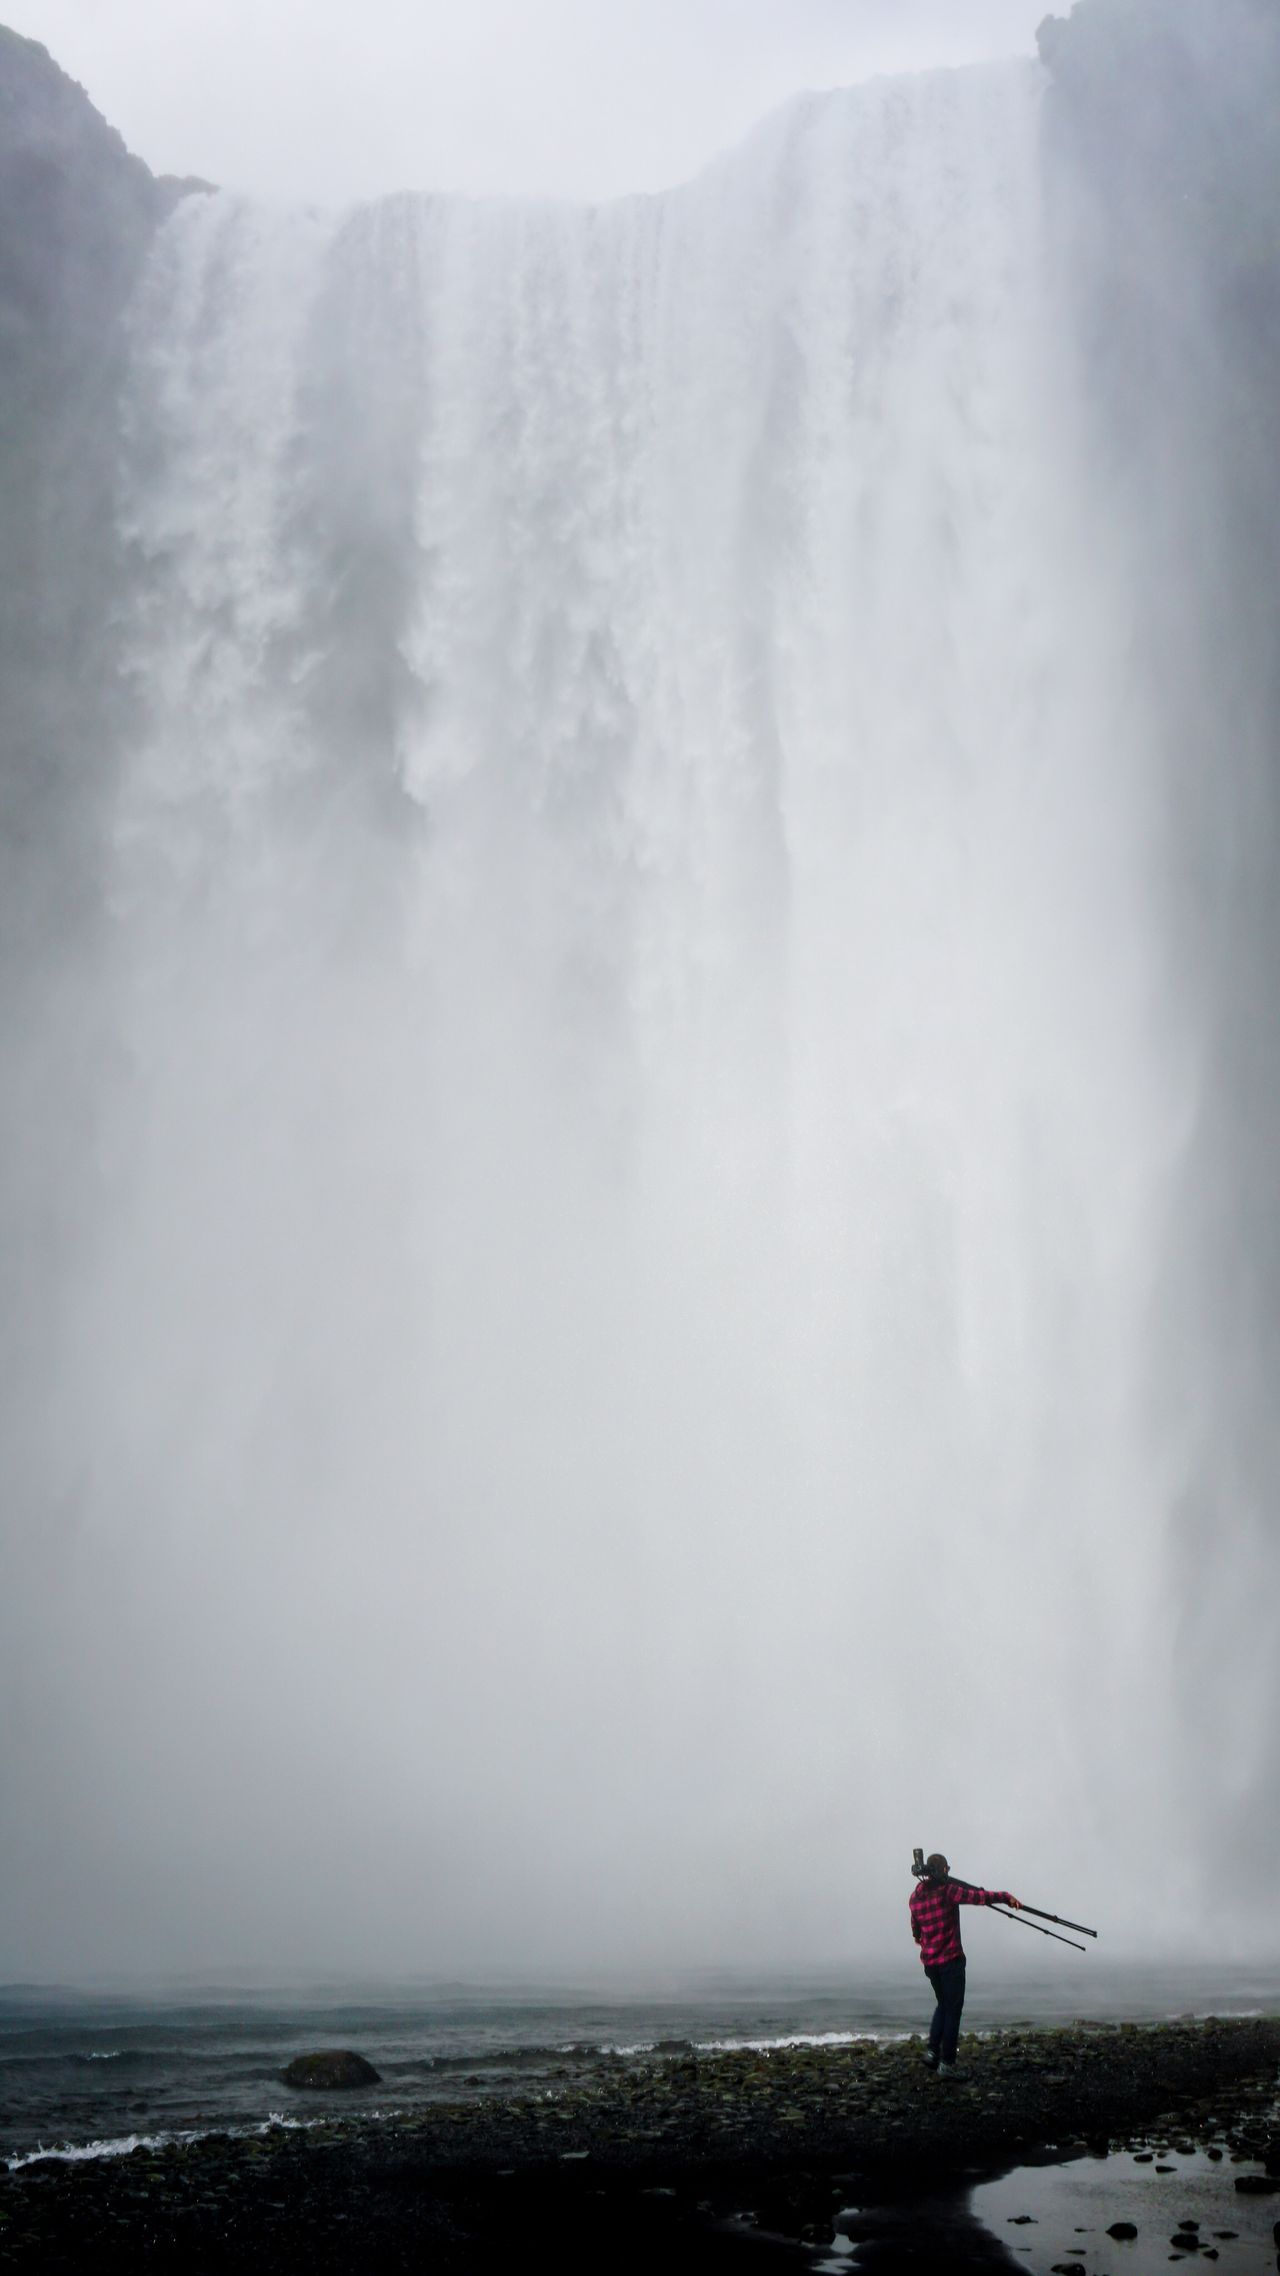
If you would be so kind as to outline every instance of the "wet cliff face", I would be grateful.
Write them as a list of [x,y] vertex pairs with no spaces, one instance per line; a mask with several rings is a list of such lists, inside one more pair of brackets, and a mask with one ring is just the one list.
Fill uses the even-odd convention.
[[41,46],[0,27],[0,524],[5,534],[0,609],[0,920],[7,942],[28,938],[48,923],[52,893],[63,924],[86,894],[84,824],[106,770],[114,732],[104,643],[115,564],[111,506],[123,311],[152,232],[187,185],[157,181]]
[[113,506],[124,310],[153,232],[186,185],[156,181],[41,46],[0,28],[0,1043],[0,1244],[7,1263],[0,1312],[0,1365],[12,1428],[0,1464],[6,1494],[29,1472],[27,1425],[57,1397],[57,1347],[70,1305],[66,1265],[91,1197],[101,1036],[86,979],[102,928],[102,819],[124,729],[109,631],[120,579]]

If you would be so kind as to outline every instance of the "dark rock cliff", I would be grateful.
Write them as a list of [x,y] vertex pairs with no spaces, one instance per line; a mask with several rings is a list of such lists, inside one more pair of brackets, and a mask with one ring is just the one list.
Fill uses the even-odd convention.
[[177,197],[196,185],[155,179],[39,44],[0,27],[0,650],[0,884],[6,942],[48,918],[48,894],[64,899],[65,918],[84,889],[76,850],[99,757],[113,725],[104,715],[104,641],[113,564],[110,502],[123,312],[151,234]]
[[125,315],[135,277],[157,224],[190,185],[154,179],[41,46],[0,27],[0,1248],[5,1264],[0,1320],[0,1379],[9,1402],[0,1457],[0,1489],[10,1510],[34,1506],[27,1433],[55,1370],[66,1260],[94,1194],[93,1081],[103,1047],[85,980],[101,939],[101,818],[122,728],[109,630],[120,577],[112,508]]

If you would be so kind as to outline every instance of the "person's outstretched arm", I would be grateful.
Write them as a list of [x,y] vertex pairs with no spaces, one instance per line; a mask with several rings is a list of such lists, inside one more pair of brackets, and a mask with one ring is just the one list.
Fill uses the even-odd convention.
[[1021,1910],[1020,1901],[1008,1891],[991,1891],[948,1883],[950,1893],[958,1903],[983,1906],[1002,1905]]

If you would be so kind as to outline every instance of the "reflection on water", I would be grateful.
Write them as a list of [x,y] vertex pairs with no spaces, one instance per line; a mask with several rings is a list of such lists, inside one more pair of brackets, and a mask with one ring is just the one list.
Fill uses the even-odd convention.
[[[1011,2251],[1029,2276],[1049,2276],[1052,2269],[1069,2264],[1087,2276],[1165,2276],[1172,2262],[1215,2256],[1226,2276],[1260,2276],[1278,2265],[1272,2225],[1280,2211],[1280,2194],[1251,2195],[1237,2190],[1236,2179],[1262,2170],[1256,2161],[1234,2162],[1226,2150],[1207,2151],[1153,2136],[1150,2144],[1101,2157],[1081,2156],[1060,2165],[1022,2168],[973,2192],[972,2210],[993,2237]],[[1118,2223],[1130,2226],[1137,2235],[1118,2238],[1109,2233]]]

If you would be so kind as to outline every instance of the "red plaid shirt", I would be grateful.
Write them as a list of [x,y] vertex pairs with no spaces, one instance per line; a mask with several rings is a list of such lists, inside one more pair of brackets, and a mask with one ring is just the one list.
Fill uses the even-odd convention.
[[960,1933],[958,1907],[962,1905],[1012,1904],[1014,1900],[1008,1891],[990,1891],[962,1886],[952,1881],[921,1880],[913,1888],[909,1908],[913,1935],[919,1946],[922,1963],[927,1970],[964,1957]]

